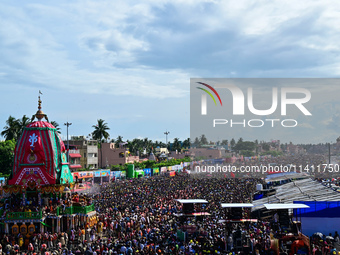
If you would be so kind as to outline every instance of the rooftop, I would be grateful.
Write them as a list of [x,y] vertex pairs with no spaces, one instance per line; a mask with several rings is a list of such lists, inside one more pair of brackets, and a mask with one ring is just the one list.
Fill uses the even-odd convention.
[[340,201],[340,193],[324,185],[317,181],[308,178],[306,179],[295,181],[276,187],[276,194],[268,197],[253,201],[254,207],[251,209],[255,210],[264,208],[264,204],[279,204],[277,203],[286,204],[293,204],[294,201]]

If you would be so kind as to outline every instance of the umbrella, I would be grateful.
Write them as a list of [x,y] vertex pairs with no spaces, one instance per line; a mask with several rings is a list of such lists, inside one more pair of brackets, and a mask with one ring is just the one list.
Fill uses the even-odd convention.
[[322,239],[323,238],[323,234],[319,232],[317,232],[313,234],[313,237],[318,237]]
[[326,240],[334,241],[334,238],[331,236],[326,236]]

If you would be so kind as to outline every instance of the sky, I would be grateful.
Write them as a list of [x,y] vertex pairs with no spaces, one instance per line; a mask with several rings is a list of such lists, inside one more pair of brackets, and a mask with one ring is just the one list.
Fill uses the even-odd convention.
[[[83,1],[19,1],[2,0],[0,4],[0,86],[1,98],[0,117],[0,131],[4,127],[9,116],[20,118],[24,115],[31,117],[36,111],[39,90],[43,93],[41,97],[43,110],[50,119],[59,123],[63,138],[67,137],[65,122],[70,122],[69,135],[89,135],[98,119],[104,119],[109,127],[110,139],[123,135],[123,140],[148,137],[153,140],[165,141],[165,131],[171,131],[167,138],[172,141],[176,136],[182,140],[190,137],[190,78],[208,77],[213,78],[337,78],[340,73],[339,51],[340,31],[340,6],[337,1],[324,1],[232,0],[228,1],[206,0],[161,0],[139,1],[120,0],[110,1],[93,0]],[[334,130],[326,139],[336,139],[338,130]],[[337,112],[333,117],[340,119]],[[317,143],[319,139],[309,138]],[[313,135],[318,136],[317,129]]]

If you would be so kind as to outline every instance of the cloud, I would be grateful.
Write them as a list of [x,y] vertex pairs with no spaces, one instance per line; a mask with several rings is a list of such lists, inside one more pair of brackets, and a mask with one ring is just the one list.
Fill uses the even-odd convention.
[[[114,66],[115,61],[111,58],[112,63],[108,64],[109,59],[99,55],[86,54],[85,50],[81,48],[81,40],[77,41],[75,35],[65,39],[59,33],[53,34],[53,30],[59,27],[51,23],[51,27],[38,26],[30,20],[38,15],[40,20],[50,19],[60,21],[59,16],[71,18],[65,10],[63,16],[59,13],[64,11],[56,7],[47,7],[39,5],[32,5],[25,7],[32,11],[28,13],[21,9],[3,5],[2,12],[3,21],[0,31],[0,50],[2,73],[0,79],[3,84],[12,85],[25,84],[25,86],[48,87],[70,91],[80,91],[84,93],[108,93],[114,95],[136,95],[144,97],[164,98],[183,97],[189,93],[183,86],[183,82],[188,78],[188,74],[178,69],[160,70],[153,70],[148,67],[138,66],[127,69]],[[143,47],[143,43],[130,37],[126,42],[120,31],[115,30],[111,33],[104,33],[103,37],[107,39],[105,49],[107,51],[116,48],[120,58],[128,59],[132,57],[131,51]],[[77,32],[67,27],[65,33]],[[70,44],[66,44],[68,40],[72,40]],[[76,55],[83,55],[80,59]],[[86,65],[80,61],[87,61]]]
[[334,114],[333,114],[330,121],[327,124],[327,128],[334,130],[338,132],[340,131],[340,114],[339,112]]
[[[46,86],[69,90],[75,90],[82,88],[83,93],[107,93],[123,95],[138,95],[148,97],[179,97],[187,93],[188,77],[226,77],[230,76],[249,77],[282,77],[339,75],[339,40],[336,11],[336,7],[311,2],[307,7],[294,1],[273,1],[267,4],[245,1],[150,1],[146,3],[140,3],[136,1],[99,1],[73,2],[61,1],[58,5],[51,3],[1,3],[2,25],[0,31],[0,65],[5,75],[0,76],[2,83],[14,85],[24,83],[38,86]],[[175,79],[182,82],[171,82]]]
[[298,124],[300,128],[315,129],[315,127],[309,123],[301,123],[303,124]]
[[[148,116],[156,116],[161,104],[163,119],[170,118],[169,122],[174,123],[177,116],[188,119],[189,77],[219,77],[223,78],[250,77],[338,77],[340,73],[339,56],[339,7],[334,0],[298,2],[292,0],[278,1],[233,0],[229,1],[215,0],[155,0],[143,1],[125,0],[109,1],[105,0],[71,1],[61,0],[57,2],[25,1],[18,1],[1,1],[0,6],[0,84],[16,91],[43,90],[58,94],[70,94],[69,101],[76,97],[87,98],[97,98],[96,104],[102,106],[101,100],[133,99],[137,106],[131,108],[129,114],[146,101],[155,99],[157,103],[149,110]],[[337,100],[333,87],[328,87],[326,91],[316,85],[314,89],[318,97],[314,102],[321,102],[328,97],[332,104],[336,104]],[[312,105],[310,106],[314,116],[320,116],[321,123],[330,118],[327,114],[327,106]],[[306,125],[315,126],[316,131],[318,125],[305,121]],[[174,113],[173,102],[177,104],[177,113]],[[15,99],[19,102],[26,94]],[[94,109],[87,109],[92,113],[98,111]],[[107,116],[113,116],[110,111]],[[332,125],[336,124],[335,118]]]
[[[107,54],[114,59],[119,59],[120,65],[127,68],[131,66],[147,66],[153,69],[179,69],[198,76],[217,76],[224,77],[231,74],[236,74],[243,77],[278,77],[315,77],[339,74],[339,64],[329,64],[339,62],[338,54],[333,53],[339,51],[337,44],[339,37],[338,28],[334,24],[336,17],[333,9],[326,4],[319,4],[312,2],[307,7],[292,1],[285,2],[275,1],[265,5],[255,3],[249,4],[249,1],[234,2],[214,1],[205,1],[189,2],[185,4],[180,1],[161,1],[160,4],[151,3],[142,6],[144,11],[136,17],[124,12],[123,24],[119,28],[108,19],[103,20],[103,33],[108,35],[99,35],[85,39],[89,48],[103,55]],[[113,38],[114,43],[107,38]],[[135,8],[132,5],[132,14]]]

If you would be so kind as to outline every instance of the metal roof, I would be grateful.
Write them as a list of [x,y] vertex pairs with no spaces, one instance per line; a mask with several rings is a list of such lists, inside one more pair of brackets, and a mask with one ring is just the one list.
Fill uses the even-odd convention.
[[273,188],[276,190],[276,194],[257,200],[253,201],[254,206],[251,210],[255,210],[264,208],[264,204],[293,204],[294,201],[340,201],[340,192],[337,192],[330,188],[317,181],[315,181],[310,178],[306,179],[295,181],[278,186]]
[[296,209],[305,208],[309,208],[309,206],[304,204],[265,204],[263,205],[267,208],[266,209],[270,210],[277,209]]

